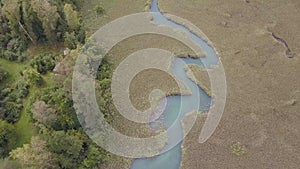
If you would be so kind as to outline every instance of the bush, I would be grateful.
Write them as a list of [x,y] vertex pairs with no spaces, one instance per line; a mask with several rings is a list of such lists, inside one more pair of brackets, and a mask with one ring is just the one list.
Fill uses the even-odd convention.
[[30,65],[34,68],[36,68],[38,73],[45,74],[49,71],[52,71],[54,68],[56,64],[56,61],[57,55],[53,54],[41,54],[37,56],[33,59],[33,60]]
[[0,106],[3,108],[1,109],[0,110],[0,119],[2,119],[10,123],[14,123],[18,121],[20,117],[21,112],[23,108],[23,105],[21,104],[15,103],[17,102],[7,101],[9,102],[4,102],[4,105]]
[[95,8],[96,13],[100,15],[104,13],[104,11],[105,11],[103,7],[99,5],[98,4]]
[[23,74],[25,79],[28,83],[38,85],[36,86],[41,86],[43,83],[43,79],[41,75],[34,69],[27,69],[23,71]]
[[9,73],[2,68],[0,66],[0,82],[2,82],[8,78],[9,74]]
[[23,98],[27,97],[27,96],[29,93],[29,84],[25,81],[23,79],[19,79],[21,80],[17,81],[15,85],[16,93],[17,98]]
[[23,103],[22,99],[24,98],[28,95],[29,91],[29,86],[27,82],[22,79],[21,79],[15,83],[12,88],[6,88],[2,90],[1,89],[0,98],[0,119],[2,119],[7,121],[10,123],[14,123],[18,121],[20,117],[22,109],[23,109]]
[[231,147],[231,149],[232,153],[236,155],[237,156],[241,156],[245,154],[246,154],[246,150],[245,146],[238,142],[234,143]]
[[7,121],[0,120],[0,158],[6,157],[11,149],[15,146],[16,142],[16,135],[15,131],[14,126],[6,122]]
[[75,32],[70,32],[72,33],[66,32],[64,38],[65,38],[64,43],[67,48],[71,49],[75,49],[77,48],[77,44],[79,44],[77,37],[75,36]]
[[8,50],[15,53],[20,53],[26,50],[27,48],[27,43],[23,40],[19,38],[14,38],[10,40],[7,45],[7,50]]
[[1,57],[10,61],[14,61],[17,60],[18,56],[17,54],[11,51],[7,50],[6,50],[2,53]]

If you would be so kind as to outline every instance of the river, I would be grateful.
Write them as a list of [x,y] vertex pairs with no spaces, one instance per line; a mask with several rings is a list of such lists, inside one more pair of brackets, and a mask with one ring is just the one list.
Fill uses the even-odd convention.
[[[218,65],[219,59],[213,47],[200,37],[195,34],[188,29],[184,26],[167,19],[160,11],[158,5],[157,0],[152,0],[150,11],[152,12],[153,16],[153,20],[152,22],[158,25],[162,25],[169,26],[175,29],[179,29],[186,32],[189,35],[190,39],[200,46],[202,50],[206,53],[206,57],[196,59],[188,58],[179,58],[175,57],[173,68],[173,72],[175,76],[179,79],[191,90],[192,94],[185,96],[169,96],[164,99],[166,102],[166,106],[162,115],[158,120],[162,121],[165,128],[175,125],[177,132],[168,133],[168,142],[164,148],[164,149],[168,149],[171,144],[173,140],[178,140],[178,137],[182,138],[183,136],[182,128],[181,123],[177,123],[173,124],[178,115],[181,120],[185,114],[197,110],[204,111],[208,111],[210,107],[212,101],[210,97],[197,85],[187,77],[185,69],[187,64],[196,64],[201,67],[207,69],[214,65]],[[164,153],[154,157],[148,158],[135,159],[132,164],[131,169],[179,169],[180,167],[182,156],[182,150],[181,148],[182,142],[179,142],[175,147]],[[155,123],[149,123],[150,126],[155,129]]]

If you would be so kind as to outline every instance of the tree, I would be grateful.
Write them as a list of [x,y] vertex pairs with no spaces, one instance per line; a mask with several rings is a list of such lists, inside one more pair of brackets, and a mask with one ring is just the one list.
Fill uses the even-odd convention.
[[51,108],[43,101],[38,101],[34,103],[31,112],[32,110],[32,115],[34,119],[41,123],[46,125],[47,126],[51,126],[56,122],[57,118],[56,110],[52,108]]
[[73,135],[67,134],[63,131],[55,131],[47,137],[48,142],[48,146],[51,151],[56,154],[59,164],[62,168],[70,169],[77,168],[81,162],[83,158],[82,159],[83,145],[83,141],[78,138],[78,137]]
[[64,42],[65,46],[70,49],[76,49],[77,45],[78,44],[79,44],[77,37],[76,38],[75,33],[74,31],[70,33],[68,32],[66,32],[64,38],[65,39]]
[[43,79],[41,75],[36,70],[31,68],[32,69],[27,69],[23,71],[23,74],[26,81],[27,79],[27,81],[36,85],[42,85],[43,81]]
[[13,125],[10,124],[5,121],[1,120],[0,121],[0,158],[3,157],[7,156],[10,150],[15,146],[16,142],[16,133]]
[[42,24],[44,31],[45,34],[47,38],[50,42],[54,42],[57,40],[56,29],[58,22],[59,17],[60,19],[60,15],[58,14],[57,7],[53,5],[50,4],[49,0],[31,0],[31,5],[34,12],[36,12],[37,16],[42,23]]
[[65,4],[64,7],[64,12],[66,19],[67,22],[69,27],[73,30],[75,30],[79,27],[80,23],[80,21],[77,11],[73,10],[73,8],[71,4]]
[[81,168],[84,169],[99,168],[99,165],[108,157],[107,152],[106,152],[102,149],[96,146],[95,144],[91,143],[90,142],[87,152],[87,157],[83,160]]
[[15,35],[20,35],[19,24],[21,19],[20,10],[20,6],[18,2],[18,0],[8,0],[4,3],[2,11],[4,16],[9,20],[9,25],[11,29],[12,30],[17,34]]
[[30,144],[24,144],[23,147],[15,149],[10,152],[10,157],[13,159],[18,161],[22,166],[22,168],[39,169],[54,169],[59,168],[58,165],[57,160],[53,154],[48,150],[46,146],[46,142],[39,137],[35,136],[37,137],[32,137],[31,142]]
[[22,104],[16,103],[16,98],[13,98],[13,101],[7,99],[11,99],[12,96],[10,95],[11,96],[7,97],[4,103],[4,105],[0,106],[4,108],[5,109],[0,109],[0,119],[6,120],[6,121],[10,123],[14,123],[18,121],[19,120],[21,111],[23,107]]
[[56,62],[56,58],[58,57],[54,54],[39,54],[41,55],[37,55],[33,60],[30,65],[32,66],[32,67],[37,69],[38,73],[45,74],[49,71],[51,71],[54,69]]

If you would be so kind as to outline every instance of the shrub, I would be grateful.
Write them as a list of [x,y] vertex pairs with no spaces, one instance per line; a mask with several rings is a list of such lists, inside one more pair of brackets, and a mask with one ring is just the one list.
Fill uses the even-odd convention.
[[43,79],[41,75],[36,70],[31,68],[32,69],[27,69],[23,71],[23,73],[25,80],[31,84],[34,84],[40,86],[43,84]]
[[0,82],[2,82],[8,78],[9,74],[9,73],[2,68],[0,66]]
[[15,146],[16,140],[16,135],[15,131],[14,126],[6,122],[7,121],[0,120],[0,157],[6,157],[11,149]]
[[45,74],[49,71],[52,71],[54,69],[56,62],[57,55],[53,54],[41,54],[37,56],[33,59],[33,60],[30,65],[34,68],[36,68],[38,73]]
[[17,54],[11,51],[7,50],[5,50],[2,55],[1,57],[10,61],[14,61],[17,60],[18,56]]
[[99,5],[98,4],[95,8],[96,13],[100,15],[104,13],[104,11],[105,11],[103,7]]
[[238,143],[234,143],[231,147],[232,153],[238,156],[240,156],[246,154],[246,150],[245,145],[244,147],[241,143],[237,142]]
[[7,50],[17,53],[20,53],[26,50],[27,48],[27,43],[23,40],[19,38],[14,38],[10,40],[7,45]]
[[76,49],[77,45],[78,44],[79,44],[77,37],[75,36],[75,32],[70,32],[72,33],[66,32],[64,38],[65,38],[64,43],[67,48],[72,49]]

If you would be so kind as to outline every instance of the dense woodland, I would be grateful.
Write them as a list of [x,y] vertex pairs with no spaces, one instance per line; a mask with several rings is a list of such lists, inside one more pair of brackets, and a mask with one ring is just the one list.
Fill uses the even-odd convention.
[[[19,168],[44,169],[54,169],[58,168],[67,169],[88,169],[99,168],[104,161],[108,159],[110,155],[102,149],[93,143],[83,131],[79,123],[74,109],[70,91],[70,75],[66,74],[61,81],[56,82],[56,80],[52,79],[53,70],[58,63],[68,59],[69,55],[64,56],[62,52],[52,51],[42,51],[32,55],[28,48],[32,46],[37,48],[42,45],[51,46],[61,46],[70,50],[74,53],[84,44],[87,38],[82,23],[80,15],[80,7],[83,0],[0,0],[0,56],[2,61],[6,61],[18,66],[10,68],[13,71],[8,71],[6,66],[0,62],[0,158],[0,168],[15,169]],[[100,67],[97,75],[102,93],[101,98],[104,101],[102,107],[108,117],[111,113],[109,108],[111,103],[110,88],[110,83],[112,66],[108,61],[104,61]],[[16,126],[19,123],[23,113],[29,114],[32,127],[26,130],[34,130],[33,136],[23,144],[20,145],[19,140],[21,139],[20,132]],[[93,11],[101,14],[104,10],[101,6],[97,6]],[[14,70],[19,71],[14,74]]]

